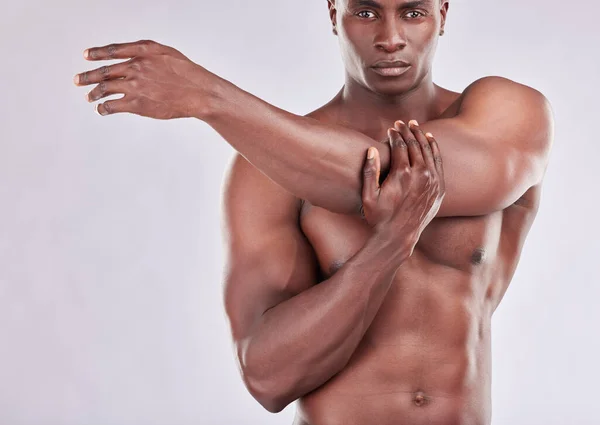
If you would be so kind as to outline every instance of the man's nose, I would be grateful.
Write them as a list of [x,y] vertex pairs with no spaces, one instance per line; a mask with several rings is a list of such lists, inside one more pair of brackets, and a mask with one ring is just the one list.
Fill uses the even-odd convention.
[[376,39],[375,44],[376,47],[391,53],[401,49],[406,46],[406,39],[403,26],[394,20],[392,19],[387,19],[382,25]]

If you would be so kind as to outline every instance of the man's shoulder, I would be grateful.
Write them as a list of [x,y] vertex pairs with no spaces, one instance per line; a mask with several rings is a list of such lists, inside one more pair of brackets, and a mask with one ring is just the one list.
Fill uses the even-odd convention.
[[493,111],[502,111],[503,115],[510,114],[518,115],[532,109],[545,111],[551,109],[549,100],[538,90],[532,87],[505,77],[497,76],[486,76],[478,79],[469,84],[464,90],[461,95],[461,112],[468,108],[472,108],[480,111],[484,108],[484,112],[489,113]]
[[261,208],[268,205],[274,209],[276,204],[278,208],[286,208],[290,211],[298,212],[302,204],[301,200],[276,183],[256,167],[242,155],[238,152],[234,152],[225,171],[222,184],[223,201],[234,202],[239,205],[254,206],[253,208]]
[[[465,89],[458,116],[462,122],[470,127],[471,131],[481,139],[486,140],[503,148],[506,154],[516,155],[520,158],[529,157],[531,163],[537,163],[539,168],[545,170],[548,163],[549,153],[553,142],[554,126],[554,115],[549,101],[540,91],[527,85],[499,76],[487,76],[474,81]],[[529,196],[537,197],[539,188],[532,187]]]
[[508,142],[513,141],[521,151],[537,152],[542,157],[546,157],[551,147],[554,130],[554,114],[549,101],[541,92],[531,87],[503,77],[495,76],[488,76],[479,79],[470,84],[463,93],[457,117],[463,122],[471,127],[474,132],[490,140],[502,140],[502,145],[513,146]]
[[470,90],[476,89],[485,90],[513,91],[525,93],[537,93],[542,94],[537,90],[530,86],[502,76],[491,75],[481,77],[475,80],[467,86],[463,92],[463,94]]

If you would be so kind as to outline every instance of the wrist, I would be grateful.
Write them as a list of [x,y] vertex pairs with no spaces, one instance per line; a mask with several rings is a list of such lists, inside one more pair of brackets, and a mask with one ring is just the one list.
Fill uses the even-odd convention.
[[202,85],[203,86],[195,96],[192,102],[192,111],[191,116],[203,121],[208,122],[219,114],[219,111],[223,111],[223,105],[225,102],[225,95],[226,87],[229,82],[214,74],[212,74],[209,82],[205,80]]
[[404,261],[412,255],[414,248],[416,244],[416,240],[413,234],[405,234],[399,235],[395,232],[390,231],[389,228],[375,228],[372,238],[380,251],[380,255],[393,259],[393,261],[398,263],[398,265]]

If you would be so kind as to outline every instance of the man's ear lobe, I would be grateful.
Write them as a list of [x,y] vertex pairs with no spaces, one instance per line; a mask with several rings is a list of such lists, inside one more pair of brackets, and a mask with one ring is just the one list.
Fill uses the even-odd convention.
[[335,0],[327,0],[331,24],[332,24],[332,30],[335,35],[337,35],[336,20],[337,11],[336,8],[335,4]]

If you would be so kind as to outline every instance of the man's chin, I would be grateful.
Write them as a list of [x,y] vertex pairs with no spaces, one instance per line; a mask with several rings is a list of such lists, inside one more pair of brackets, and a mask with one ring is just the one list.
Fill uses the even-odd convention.
[[373,92],[381,95],[388,96],[397,96],[401,95],[405,93],[409,90],[410,86],[406,80],[396,79],[393,81],[367,81],[367,87]]
[[397,76],[382,76],[374,72],[371,68],[365,75],[366,78],[364,82],[365,86],[369,88],[369,90],[382,95],[393,96],[401,95],[410,90],[413,84],[413,79],[407,73]]

